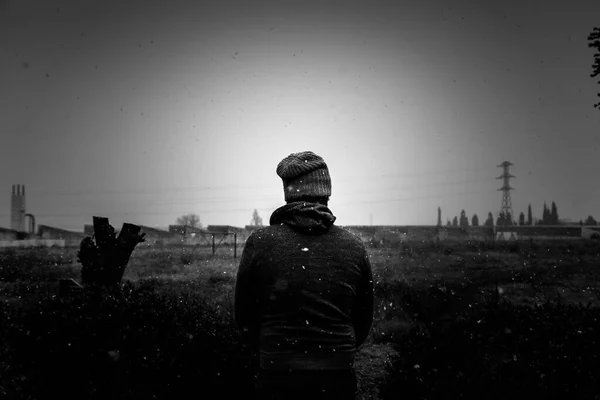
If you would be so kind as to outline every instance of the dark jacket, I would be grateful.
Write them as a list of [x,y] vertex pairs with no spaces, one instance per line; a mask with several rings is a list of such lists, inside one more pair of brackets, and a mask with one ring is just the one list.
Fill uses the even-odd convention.
[[287,204],[274,212],[270,220],[270,226],[253,232],[246,241],[238,270],[235,291],[235,319],[243,334],[258,350],[261,369],[351,369],[357,349],[365,340],[372,324],[373,312],[373,291],[372,272],[366,249],[359,239],[347,231],[334,225],[335,218],[326,206],[314,203],[295,202]]

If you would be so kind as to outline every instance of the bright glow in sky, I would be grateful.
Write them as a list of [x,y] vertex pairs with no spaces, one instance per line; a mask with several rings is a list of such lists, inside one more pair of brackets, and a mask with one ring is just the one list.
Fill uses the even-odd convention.
[[12,184],[26,184],[26,211],[35,215],[37,223],[81,231],[94,215],[107,216],[115,228],[126,222],[166,228],[181,214],[197,212],[203,224],[247,225],[255,208],[265,221],[283,202],[283,186],[275,171],[278,162],[293,151],[313,150],[328,162],[333,188],[330,206],[340,225],[387,224],[392,225],[435,224],[439,205],[444,222],[464,210],[484,220],[490,210],[496,216],[501,206],[500,162],[512,161],[514,218],[531,203],[535,217],[541,217],[543,203],[557,202],[559,216],[578,220],[590,215],[600,218],[599,154],[600,112],[593,108],[599,88],[591,77],[593,53],[585,40],[594,26],[600,26],[600,1],[548,2],[455,2],[388,1],[384,2],[303,2],[116,1],[0,0],[0,161],[0,227],[10,227],[10,196]]

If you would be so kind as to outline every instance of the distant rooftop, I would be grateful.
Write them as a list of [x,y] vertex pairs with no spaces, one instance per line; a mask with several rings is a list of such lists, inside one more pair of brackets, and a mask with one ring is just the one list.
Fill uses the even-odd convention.
[[1,227],[0,228],[0,232],[8,233],[10,232],[14,233],[18,233],[18,231],[17,230]]
[[227,225],[209,225],[206,230],[210,233],[239,233],[243,231],[243,229],[241,228],[231,226]]

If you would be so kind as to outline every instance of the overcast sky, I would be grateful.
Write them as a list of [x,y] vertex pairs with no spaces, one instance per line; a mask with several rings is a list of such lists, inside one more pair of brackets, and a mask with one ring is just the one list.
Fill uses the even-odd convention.
[[325,158],[333,181],[330,205],[339,225],[398,224],[435,224],[439,205],[444,222],[464,210],[484,220],[490,210],[496,216],[501,206],[500,162],[511,161],[514,218],[531,203],[535,217],[541,217],[544,202],[556,202],[560,216],[578,221],[591,214],[600,219],[599,139],[600,111],[593,108],[600,86],[591,78],[593,55],[586,38],[600,22],[600,2],[466,1],[347,1],[242,2],[182,0],[25,1],[0,0],[0,194],[0,226],[10,227],[10,199],[12,184],[26,184],[26,211],[35,215],[37,223],[81,231],[94,215],[105,216],[119,229],[123,221],[164,228],[183,213],[198,213],[203,224],[247,225],[255,208],[266,223],[271,213],[284,202],[282,182],[275,172],[278,162],[292,152],[311,150]]

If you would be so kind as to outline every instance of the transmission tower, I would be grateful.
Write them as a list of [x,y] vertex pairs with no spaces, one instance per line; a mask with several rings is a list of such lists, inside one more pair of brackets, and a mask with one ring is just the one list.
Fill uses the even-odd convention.
[[510,187],[509,180],[511,178],[515,178],[515,176],[510,174],[509,169],[513,164],[508,161],[505,161],[496,167],[503,167],[503,174],[495,179],[503,179],[503,186],[497,190],[503,192],[501,211],[508,219],[506,220],[508,225],[512,225],[513,219],[513,213],[511,199],[510,191],[515,189]]

